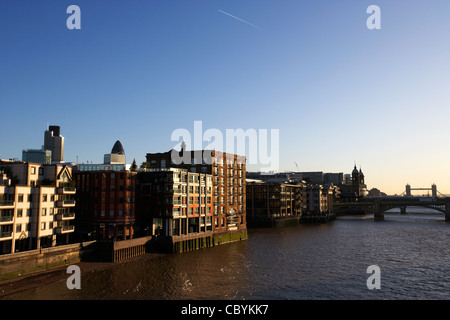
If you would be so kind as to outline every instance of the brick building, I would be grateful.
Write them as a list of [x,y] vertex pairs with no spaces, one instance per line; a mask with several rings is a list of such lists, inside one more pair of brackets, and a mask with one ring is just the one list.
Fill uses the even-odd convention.
[[[76,218],[77,233],[81,241],[92,239],[105,240],[116,240],[133,239],[135,230],[135,182],[136,172],[130,170],[130,165],[125,164],[125,153],[120,142],[118,140],[114,145],[110,154],[106,154],[104,158],[109,160],[102,164],[79,164],[74,167],[73,173],[77,188],[77,220]],[[120,159],[120,161],[111,161],[111,159]]]
[[246,191],[247,197],[247,220],[249,226],[268,226],[283,225],[287,223],[298,223],[302,214],[303,200],[305,189],[304,184],[291,184],[285,183],[254,181],[247,181]]

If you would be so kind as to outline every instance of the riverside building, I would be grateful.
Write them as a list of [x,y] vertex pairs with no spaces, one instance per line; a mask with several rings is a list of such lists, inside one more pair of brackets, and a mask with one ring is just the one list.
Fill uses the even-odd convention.
[[305,189],[305,185],[301,183],[295,184],[271,182],[264,182],[260,180],[247,180],[246,190],[247,212],[247,218],[248,226],[262,227],[263,226],[281,226],[294,224],[298,224],[302,214],[303,200],[303,196]]
[[60,164],[42,164],[29,162],[0,160],[0,254],[17,252],[70,243],[70,236],[74,231],[73,221],[75,217],[75,203],[74,196],[76,191],[72,179],[72,167]]
[[[225,153],[213,150],[207,150],[187,151],[184,144],[179,152],[174,150],[164,153],[147,153],[145,167],[150,170],[159,169],[163,170],[172,168],[183,169],[191,173],[204,174],[207,181],[210,178],[212,182],[211,189],[211,215],[213,236],[220,241],[228,241],[239,240],[247,237],[246,214],[246,193],[245,189],[246,163],[246,157],[237,155]],[[185,161],[181,163],[177,163],[173,157],[175,155],[178,160],[181,156]]]
[[103,164],[79,164],[74,167],[74,178],[77,188],[77,217],[76,221],[77,231],[77,235],[80,241],[91,240],[120,240],[133,239],[135,231],[135,179],[137,172],[131,170],[131,166],[126,163],[125,153],[122,144],[117,140],[112,149],[110,154],[105,154]]
[[213,183],[211,174],[194,173],[181,168],[142,169],[136,176],[136,215],[142,236],[154,236],[159,240],[158,245],[162,246],[164,251],[177,252],[191,250],[190,246],[200,247],[205,246],[211,246],[213,241],[213,212],[212,195]]

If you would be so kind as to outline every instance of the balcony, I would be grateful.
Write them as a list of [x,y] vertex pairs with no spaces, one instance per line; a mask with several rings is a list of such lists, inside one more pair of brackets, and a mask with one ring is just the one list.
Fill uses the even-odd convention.
[[3,208],[14,208],[14,200],[0,200],[0,207]]
[[74,207],[75,205],[75,200],[71,199],[66,199],[64,200],[60,200],[56,202],[56,206],[59,208]]
[[56,220],[58,221],[73,220],[75,217],[75,212],[69,212],[65,213],[61,213],[56,215]]
[[76,188],[74,187],[69,187],[65,186],[67,187],[58,187],[57,192],[59,194],[75,194],[76,192]]
[[64,226],[57,227],[54,229],[56,234],[61,234],[73,232],[75,228],[74,225],[62,225]]
[[0,231],[0,239],[2,240],[6,240],[3,238],[12,238],[12,231]]
[[0,224],[5,224],[12,223],[14,219],[14,216],[10,215],[6,215],[4,216],[0,216]]

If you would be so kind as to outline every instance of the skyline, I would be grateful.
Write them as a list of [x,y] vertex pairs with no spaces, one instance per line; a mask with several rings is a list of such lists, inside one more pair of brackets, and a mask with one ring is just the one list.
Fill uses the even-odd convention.
[[[140,2],[111,1],[106,5],[99,1],[23,1],[19,3],[8,0],[0,4],[0,38],[3,45],[0,54],[0,103],[6,138],[0,140],[0,158],[21,158],[22,149],[41,147],[47,124],[60,126],[65,140],[65,161],[102,163],[103,155],[109,153],[116,140],[122,141],[129,164],[135,158],[138,164],[144,161],[146,153],[168,151],[177,144],[171,140],[172,131],[181,128],[193,131],[195,121],[202,121],[205,129],[280,129],[280,171],[297,171],[351,172],[355,161],[365,174],[368,187],[392,194],[403,192],[407,183],[414,187],[429,187],[434,182],[441,193],[450,194],[450,153],[445,147],[450,135],[446,125],[450,92],[449,64],[450,44],[445,40],[450,24],[446,15],[450,8],[448,1],[434,1],[432,7],[425,1],[409,1],[408,5],[386,1],[280,1],[201,1],[194,4],[177,1],[166,3],[156,1]],[[81,30],[68,30],[66,8],[73,3],[81,8]],[[381,30],[368,30],[366,8],[374,4],[381,8]]]

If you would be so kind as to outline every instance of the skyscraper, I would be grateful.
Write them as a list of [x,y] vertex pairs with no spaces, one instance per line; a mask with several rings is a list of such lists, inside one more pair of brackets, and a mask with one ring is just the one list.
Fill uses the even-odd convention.
[[52,157],[51,162],[62,162],[64,153],[64,138],[60,134],[60,126],[49,126],[49,128],[45,131],[44,136],[44,150],[50,150],[52,153]]

